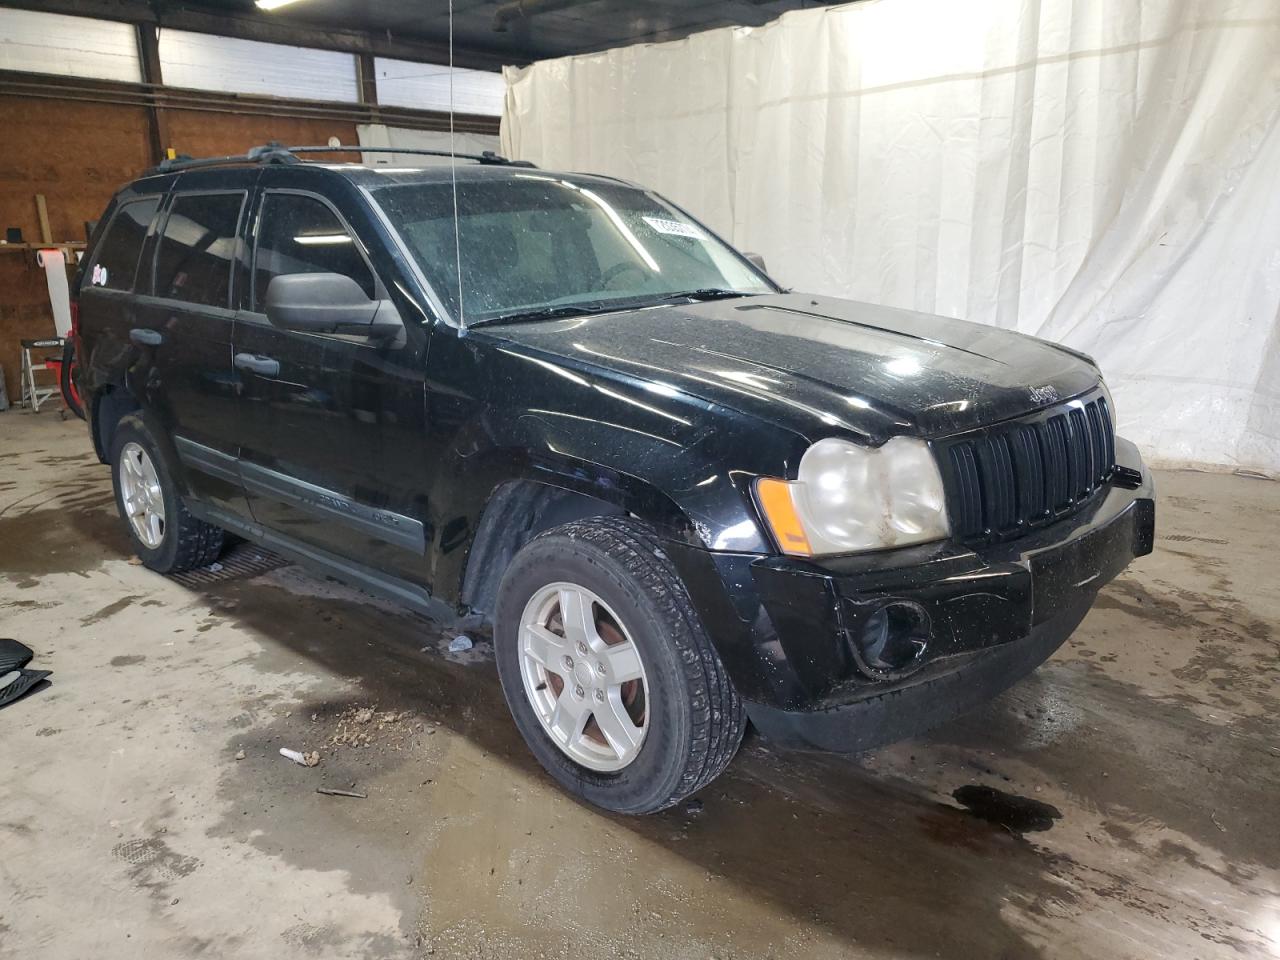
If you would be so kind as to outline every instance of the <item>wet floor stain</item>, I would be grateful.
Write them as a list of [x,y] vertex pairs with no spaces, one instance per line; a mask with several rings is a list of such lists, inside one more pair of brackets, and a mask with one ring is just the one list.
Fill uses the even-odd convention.
[[1059,808],[1047,803],[1005,792],[991,786],[971,784],[960,787],[952,792],[953,798],[980,820],[997,825],[1016,834],[1047,831],[1063,816]]
[[109,560],[123,560],[131,556],[131,544],[124,523],[113,509],[71,510],[64,514],[57,510],[42,509],[30,513],[4,516],[0,521],[0,577],[14,582],[19,589],[37,585],[41,576],[59,573],[86,575]]
[[81,618],[81,626],[90,626],[110,618],[128,608],[136,601],[141,599],[141,595],[127,595],[103,607],[91,614]]

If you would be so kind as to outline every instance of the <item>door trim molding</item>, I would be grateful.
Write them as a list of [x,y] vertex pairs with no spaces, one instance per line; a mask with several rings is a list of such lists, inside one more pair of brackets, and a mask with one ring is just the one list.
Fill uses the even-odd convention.
[[241,478],[237,468],[237,458],[207,446],[195,442],[185,437],[176,435],[172,438],[180,460],[185,467],[190,467],[217,478],[240,486]]
[[423,556],[426,552],[425,530],[422,522],[397,513],[372,507],[330,490],[255,464],[240,461],[238,466],[247,493],[275,499],[319,518],[333,520],[373,537]]
[[426,554],[425,526],[422,522],[398,513],[373,507],[336,492],[271,469],[250,463],[182,437],[174,437],[175,445],[183,464],[216,477],[242,485],[247,494],[272,499],[324,520],[335,521],[363,534],[422,556]]

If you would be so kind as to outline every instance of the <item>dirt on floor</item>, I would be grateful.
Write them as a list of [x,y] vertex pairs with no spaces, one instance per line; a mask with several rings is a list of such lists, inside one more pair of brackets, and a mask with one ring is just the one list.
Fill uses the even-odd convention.
[[[1157,551],[1108,586],[1076,635],[1052,660],[1001,698],[938,731],[855,760],[783,753],[752,735],[727,774],[687,805],[647,819],[615,817],[573,802],[535,765],[506,713],[485,635],[467,653],[449,654],[450,634],[428,621],[240,544],[218,569],[175,580],[130,563],[128,540],[81,423],[14,411],[0,416],[0,633],[31,645],[52,682],[0,715],[0,957],[370,957],[947,958],[1280,957],[1280,636],[1280,590],[1275,573],[1280,526],[1280,484],[1259,479],[1185,472],[1160,473]],[[318,756],[311,767],[281,757],[281,747]]]

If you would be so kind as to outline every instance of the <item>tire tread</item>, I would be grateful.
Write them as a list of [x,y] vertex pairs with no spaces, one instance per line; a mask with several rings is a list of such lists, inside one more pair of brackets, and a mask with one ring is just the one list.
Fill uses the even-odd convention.
[[224,545],[224,532],[222,528],[200,520],[190,512],[176,488],[167,463],[161,453],[154,434],[141,415],[131,413],[121,418],[116,428],[113,443],[112,472],[118,469],[114,452],[119,447],[122,434],[134,433],[144,441],[152,460],[161,476],[161,481],[172,493],[176,508],[176,516],[166,522],[166,536],[173,534],[176,540],[172,561],[156,571],[164,574],[185,572],[210,565],[217,560]]
[[721,774],[736,753],[745,731],[746,712],[675,568],[666,555],[655,531],[646,523],[627,517],[603,517],[572,522],[543,535],[558,534],[590,544],[625,564],[634,578],[660,609],[667,621],[678,626],[668,638],[678,652],[693,713],[693,736],[687,761],[675,790],[649,812],[667,809],[704,787]]

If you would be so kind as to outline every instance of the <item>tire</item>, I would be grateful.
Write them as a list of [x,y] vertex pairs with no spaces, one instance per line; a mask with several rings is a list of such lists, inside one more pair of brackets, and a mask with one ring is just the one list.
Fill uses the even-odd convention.
[[[611,517],[572,522],[540,535],[518,552],[504,575],[498,598],[494,636],[497,664],[504,693],[516,725],[539,762],[569,792],[597,806],[623,814],[649,814],[668,808],[706,786],[724,770],[738,749],[746,726],[744,708],[692,605],[686,589],[651,527],[629,518]],[[553,676],[526,655],[528,622],[539,623],[536,602],[542,594],[568,586],[595,596],[599,635],[625,633],[639,655],[644,688],[643,736],[633,756],[617,769],[579,762],[551,734],[541,696],[558,702],[571,694],[574,672],[566,670],[558,689],[540,693]],[[543,687],[527,686],[528,670],[544,678]],[[551,634],[565,617],[558,610],[551,615]]]
[[[112,440],[110,460],[116,505],[129,533],[136,554],[146,567],[161,574],[175,573],[206,566],[216,561],[223,546],[224,534],[220,528],[197,519],[185,506],[174,482],[169,466],[154,435],[141,416],[130,414],[119,420]],[[146,484],[156,506],[162,506],[162,521],[155,527],[144,523],[155,536],[155,542],[149,544],[140,533],[126,506],[126,492],[130,485],[126,456],[136,464],[139,449],[149,463],[156,482]]]

